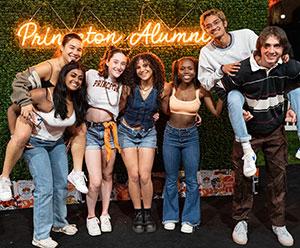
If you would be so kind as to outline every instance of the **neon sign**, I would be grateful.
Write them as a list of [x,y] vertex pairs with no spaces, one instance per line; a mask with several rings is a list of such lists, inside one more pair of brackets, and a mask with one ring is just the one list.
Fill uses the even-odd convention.
[[179,31],[169,32],[163,31],[160,23],[149,22],[143,30],[139,32],[135,32],[130,34],[128,38],[129,40],[129,44],[132,46],[136,45],[140,43],[144,43],[146,45],[166,45],[187,44],[202,44],[206,43],[211,39],[203,32],[201,33],[197,31],[195,32]]
[[[80,35],[83,40],[84,46],[94,46],[98,47],[110,45],[115,45],[126,42],[131,46],[143,45],[148,46],[163,46],[186,45],[202,45],[208,42],[210,39],[204,32],[181,30],[169,30],[162,27],[161,23],[149,21],[142,30],[125,35],[115,31],[111,32],[99,31],[94,26],[90,26],[87,28],[73,31]],[[45,27],[40,27],[36,22],[24,22],[17,30],[16,34],[22,47],[27,48],[33,48],[44,47],[44,48],[56,46],[61,44],[63,36],[66,33],[65,30],[55,29],[49,26]]]

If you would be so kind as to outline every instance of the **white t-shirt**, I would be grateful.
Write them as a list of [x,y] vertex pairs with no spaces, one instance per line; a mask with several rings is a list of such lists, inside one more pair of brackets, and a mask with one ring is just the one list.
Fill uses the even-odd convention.
[[228,47],[224,48],[220,48],[214,45],[212,40],[200,50],[198,70],[198,79],[203,87],[207,90],[209,90],[217,84],[221,87],[223,87],[220,81],[224,74],[221,69],[222,64],[223,65],[241,61],[249,57],[256,48],[256,42],[258,37],[252,30],[246,29],[243,29],[234,31],[228,33],[231,35],[231,43]]
[[60,116],[54,117],[55,111],[53,108],[51,111],[47,113],[39,111],[34,111],[36,112],[36,116],[35,117],[39,125],[35,126],[35,131],[31,136],[44,140],[52,141],[56,141],[61,138],[66,128],[67,127],[71,126],[75,123],[76,119],[76,115],[74,110],[71,116],[62,120]]
[[110,78],[105,79],[99,75],[98,71],[91,69],[86,72],[87,91],[88,99],[88,104],[93,107],[103,109],[109,112],[113,115],[114,119],[116,119],[119,113],[119,103],[122,90],[122,85],[117,85],[113,84]]

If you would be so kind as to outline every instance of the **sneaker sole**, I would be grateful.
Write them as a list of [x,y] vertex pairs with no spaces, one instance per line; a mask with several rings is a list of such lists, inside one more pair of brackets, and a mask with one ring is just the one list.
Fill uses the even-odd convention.
[[140,234],[144,232],[144,227],[138,228],[133,226],[132,229],[135,233]]
[[78,230],[75,232],[67,232],[52,228],[52,231],[58,233],[62,233],[70,236],[75,235],[78,231]]
[[251,177],[255,175],[257,170],[258,169],[254,168],[256,169],[246,173],[243,171],[244,176],[247,177]]
[[169,228],[164,227],[165,230],[170,231],[174,231],[175,229],[175,227]]
[[12,194],[11,196],[5,197],[0,197],[0,201],[9,201],[13,199]]
[[233,241],[237,244],[242,245],[246,245],[248,241],[249,240],[243,241],[245,242],[237,240],[232,236]]
[[[44,248],[46,247],[40,244],[34,240],[32,240],[32,245],[37,247]],[[57,245],[52,247],[52,248],[57,247],[58,243]]]
[[152,225],[152,227],[148,226],[150,227],[145,226],[145,228],[144,226],[145,232],[150,233],[152,233],[156,231],[156,225]]
[[193,229],[192,231],[182,230],[180,231],[183,233],[188,234],[192,234],[193,233]]
[[92,233],[88,232],[89,235],[92,236],[100,236],[101,235],[101,231],[100,233]]

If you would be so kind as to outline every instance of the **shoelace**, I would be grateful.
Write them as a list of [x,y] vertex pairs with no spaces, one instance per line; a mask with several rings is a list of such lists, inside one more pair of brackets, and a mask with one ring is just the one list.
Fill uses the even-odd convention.
[[281,236],[283,236],[290,237],[290,236],[287,230],[285,229],[287,228],[277,228],[275,229],[277,234]]
[[63,230],[67,231],[68,229],[72,229],[72,230],[77,227],[76,226],[75,224],[69,224],[67,225],[63,227],[62,226],[62,230]]
[[251,161],[256,160],[256,155],[255,154],[251,155],[253,154],[249,155],[251,154],[246,154],[241,158],[244,160]]
[[240,223],[240,224],[236,226],[235,231],[239,234],[246,232],[246,227],[245,223]]
[[99,221],[97,217],[95,220],[96,221],[90,221],[89,224],[92,228],[98,227]]
[[81,185],[82,183],[82,185],[85,184],[85,181],[87,181],[87,179],[84,173],[82,172],[81,172],[77,174],[78,179]]
[[103,221],[105,225],[109,225],[110,223],[109,219],[111,218],[108,216],[102,216],[101,221],[103,220]]

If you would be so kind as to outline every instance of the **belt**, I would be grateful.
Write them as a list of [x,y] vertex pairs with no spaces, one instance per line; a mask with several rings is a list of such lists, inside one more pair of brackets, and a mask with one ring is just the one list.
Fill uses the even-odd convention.
[[121,120],[121,123],[126,127],[132,130],[137,131],[143,130],[144,129],[140,126],[141,127],[132,127],[128,124],[124,118]]
[[91,127],[96,127],[103,126],[103,122],[94,122],[86,121],[86,125],[88,128]]

